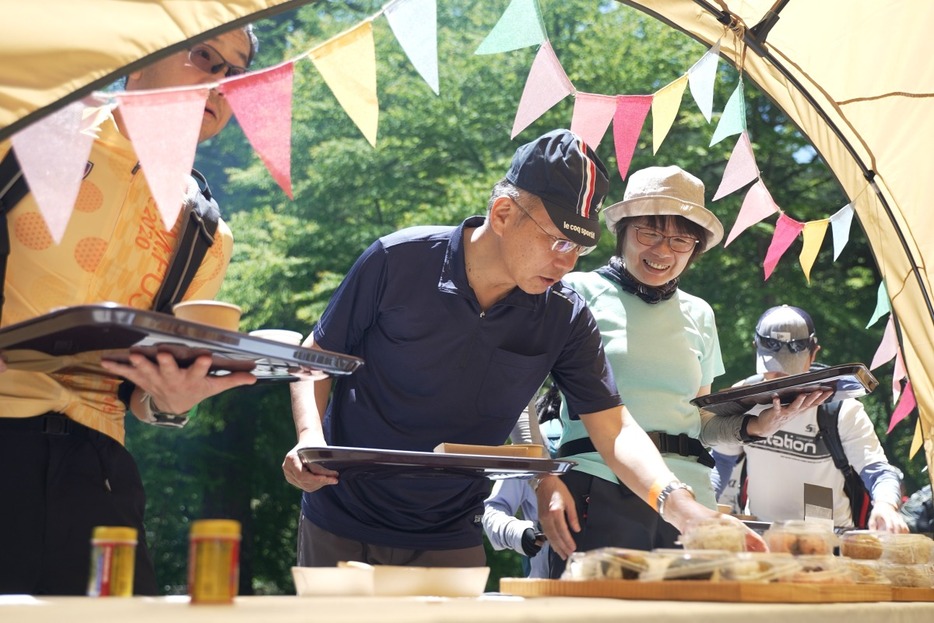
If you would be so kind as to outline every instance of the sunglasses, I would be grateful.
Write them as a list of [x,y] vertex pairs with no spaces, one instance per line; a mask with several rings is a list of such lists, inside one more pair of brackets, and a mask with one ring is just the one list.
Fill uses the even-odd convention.
[[763,336],[756,331],[755,340],[757,347],[772,352],[776,353],[780,352],[783,346],[786,346],[789,351],[794,354],[800,353],[811,346],[814,336],[813,332],[806,338],[788,341],[786,342],[772,338]]
[[559,238],[551,234],[538,223],[521,204],[514,200],[513,203],[547,236],[552,239],[551,251],[561,254],[568,254],[574,252],[579,256],[583,256],[592,252],[597,246],[585,246],[566,239]]
[[247,68],[229,63],[216,49],[209,45],[204,43],[199,43],[190,48],[188,54],[189,61],[198,69],[208,74],[213,75],[223,72],[224,77],[231,77],[241,75],[247,72]]

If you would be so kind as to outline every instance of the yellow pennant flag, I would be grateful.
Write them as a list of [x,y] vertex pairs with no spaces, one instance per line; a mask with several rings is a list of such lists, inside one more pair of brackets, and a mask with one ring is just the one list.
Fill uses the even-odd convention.
[[662,88],[654,94],[652,102],[653,132],[653,156],[657,152],[671,128],[679,110],[684,92],[690,77],[686,74]]
[[909,460],[913,458],[923,445],[923,437],[921,425],[921,418],[918,418],[915,429],[909,452]]
[[375,48],[371,22],[367,20],[309,51],[310,58],[338,101],[372,146],[376,145],[379,110],[377,96],[376,63]]
[[810,282],[809,273],[818,254],[829,223],[829,219],[806,222],[803,229],[803,246],[799,256],[799,261],[808,283]]

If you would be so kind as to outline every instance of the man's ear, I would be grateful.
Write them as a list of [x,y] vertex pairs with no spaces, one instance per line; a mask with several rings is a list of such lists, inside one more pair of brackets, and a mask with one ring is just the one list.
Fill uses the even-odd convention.
[[488,218],[490,228],[498,235],[502,236],[503,232],[513,215],[514,202],[509,197],[501,196],[494,200],[490,208]]

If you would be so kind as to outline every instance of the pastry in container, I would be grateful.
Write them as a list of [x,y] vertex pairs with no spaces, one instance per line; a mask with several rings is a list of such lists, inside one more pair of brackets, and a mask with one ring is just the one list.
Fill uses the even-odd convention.
[[740,552],[745,551],[746,530],[743,524],[734,519],[723,517],[708,519],[690,522],[680,537],[680,542],[685,549],[700,550],[721,550],[733,552]]
[[797,571],[781,580],[796,583],[843,584],[853,584],[854,581],[848,568],[843,559],[830,555],[800,555],[795,557],[801,568]]
[[934,587],[934,567],[927,564],[902,564],[880,563],[881,570],[889,580],[893,586],[900,587],[905,587],[928,588]]
[[622,548],[607,547],[583,552],[573,552],[569,558],[562,579],[617,579],[634,580],[650,567],[653,557],[649,552]]
[[794,555],[803,555],[810,556],[831,555],[838,543],[838,539],[831,528],[820,525],[799,520],[775,521],[770,528],[763,533],[763,537],[768,545],[771,552],[782,552]]
[[843,560],[843,565],[848,571],[853,582],[860,584],[891,584],[891,582],[882,569],[882,564],[875,560],[871,560],[852,558],[847,558]]
[[731,552],[720,550],[655,549],[651,552],[657,557],[657,561],[639,575],[639,580],[646,581],[687,580],[714,581],[719,581],[722,570],[730,558]]
[[842,533],[839,537],[841,556],[853,559],[868,560],[876,560],[882,557],[883,552],[882,533],[868,530],[853,530]]
[[928,564],[934,562],[934,540],[922,534],[908,533],[886,533],[880,535],[883,548],[881,559],[885,563],[904,564]]
[[753,552],[742,552],[733,555],[722,568],[720,574],[722,580],[727,581],[762,583],[778,581],[787,578],[800,571],[801,565],[795,557],[787,553]]

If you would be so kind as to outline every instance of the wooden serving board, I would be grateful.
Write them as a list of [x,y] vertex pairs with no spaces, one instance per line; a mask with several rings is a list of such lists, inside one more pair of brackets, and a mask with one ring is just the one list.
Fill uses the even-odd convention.
[[[718,582],[696,581],[676,581],[648,582],[636,580],[555,580],[520,578],[500,578],[500,592],[529,597],[541,596],[602,597],[641,600],[699,601],[762,603],[811,603],[892,601],[893,589],[886,585],[862,584],[820,584],[775,582],[771,583]],[[902,589],[926,591],[928,589]]]
[[900,587],[892,587],[892,601],[934,601],[934,588]]

